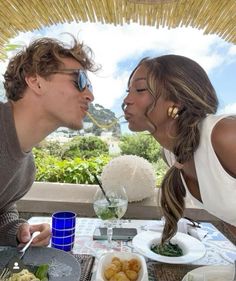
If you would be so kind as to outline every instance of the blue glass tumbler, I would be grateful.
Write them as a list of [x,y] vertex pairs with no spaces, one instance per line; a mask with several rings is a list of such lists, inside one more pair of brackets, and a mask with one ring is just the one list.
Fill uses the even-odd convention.
[[76,219],[76,213],[69,211],[59,211],[52,214],[52,231],[51,246],[55,248],[61,249],[65,251],[70,251],[73,249],[75,233]]

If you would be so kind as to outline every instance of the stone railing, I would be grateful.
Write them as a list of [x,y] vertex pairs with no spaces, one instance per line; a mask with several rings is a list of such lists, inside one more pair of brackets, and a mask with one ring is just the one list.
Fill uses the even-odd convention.
[[[27,219],[33,216],[47,216],[58,210],[70,210],[76,212],[79,217],[96,217],[93,208],[93,197],[98,187],[97,185],[72,184],[56,183],[49,183],[35,182],[30,190],[17,204],[21,216]],[[158,196],[161,189],[156,188],[154,196],[139,202],[135,202],[129,203],[125,218],[142,219],[160,219],[162,215],[161,209],[158,203]],[[192,219],[206,221],[214,221],[218,219],[216,218],[205,211],[194,206],[188,198],[186,200],[186,208],[185,215],[192,218]]]

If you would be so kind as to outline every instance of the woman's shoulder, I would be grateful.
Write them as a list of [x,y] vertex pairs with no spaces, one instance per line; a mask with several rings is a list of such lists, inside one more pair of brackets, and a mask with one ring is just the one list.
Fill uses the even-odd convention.
[[213,145],[213,146],[220,147],[223,145],[223,146],[230,145],[232,144],[235,148],[236,144],[236,116],[229,116],[219,120],[215,125],[212,132],[212,137],[211,137]]
[[221,115],[215,115],[211,114],[202,120],[202,121],[199,125],[201,136],[202,139],[206,139],[207,138],[208,140],[212,139],[212,134],[218,133],[228,129],[232,130],[232,127],[235,126],[236,120],[236,115],[230,114],[232,115],[227,114]]
[[236,169],[235,165],[236,157],[236,116],[226,116],[217,122],[212,131],[211,137],[212,145],[217,156],[218,156],[219,160],[224,168],[232,175],[235,177],[236,175]]
[[199,147],[197,154],[202,156],[203,154],[210,153],[214,152],[219,161],[219,162],[226,172],[233,177],[236,178],[236,168],[235,164],[236,158],[236,115],[230,114],[226,114],[222,115],[209,115],[199,124],[201,137]]

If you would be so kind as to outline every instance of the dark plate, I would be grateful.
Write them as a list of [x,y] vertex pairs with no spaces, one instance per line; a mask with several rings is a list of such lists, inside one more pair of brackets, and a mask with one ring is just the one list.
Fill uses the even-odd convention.
[[[64,251],[52,248],[42,247],[30,247],[26,252],[24,258],[23,256],[23,261],[25,265],[38,266],[42,264],[49,264],[49,272],[48,270],[49,277],[49,281],[79,281],[81,273],[81,268],[79,262],[70,254]],[[8,262],[16,253],[16,248],[12,247],[0,247],[0,268],[4,267]]]

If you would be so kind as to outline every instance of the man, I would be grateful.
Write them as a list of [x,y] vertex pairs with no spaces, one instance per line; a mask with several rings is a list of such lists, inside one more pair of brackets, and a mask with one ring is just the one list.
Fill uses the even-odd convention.
[[73,129],[82,129],[82,121],[88,109],[89,103],[93,101],[92,87],[85,71],[95,71],[94,64],[91,58],[91,50],[75,40],[72,47],[65,45],[61,42],[50,38],[43,38],[33,42],[26,48],[14,56],[10,61],[4,76],[4,85],[8,101],[0,104],[0,245],[15,245],[28,242],[32,233],[36,231],[42,232],[32,241],[36,245],[48,245],[50,238],[50,228],[48,224],[30,225],[24,220],[19,218],[15,202],[25,195],[30,188],[35,178],[35,168],[33,156],[31,152],[32,148],[58,127],[63,126]]

